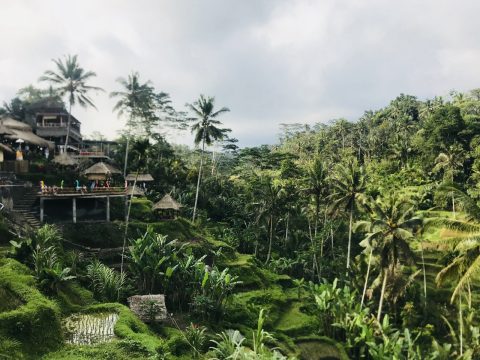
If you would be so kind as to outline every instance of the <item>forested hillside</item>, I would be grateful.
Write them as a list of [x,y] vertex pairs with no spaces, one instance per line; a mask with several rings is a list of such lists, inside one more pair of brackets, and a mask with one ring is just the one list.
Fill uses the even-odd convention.
[[[155,124],[146,132],[134,131],[146,126],[140,120],[120,139],[114,161],[123,169],[128,151],[127,173],[149,172],[156,180],[148,189],[146,197],[132,201],[128,229],[123,221],[115,221],[110,227],[80,224],[60,227],[48,225],[35,232],[25,233],[8,244],[11,219],[5,212],[0,227],[3,249],[0,261],[0,354],[8,358],[87,359],[133,358],[280,359],[345,359],[475,359],[480,357],[479,291],[480,245],[480,89],[465,93],[452,92],[449,97],[422,101],[413,96],[401,94],[382,109],[367,111],[356,122],[339,119],[326,123],[281,125],[279,143],[239,149],[230,131],[222,128],[221,120],[226,107],[215,112],[213,99],[202,97],[188,108],[198,122],[193,126],[198,150],[171,144]],[[112,312],[119,315],[113,341],[92,345],[65,345],[61,321],[73,313]],[[136,294],[165,294],[169,320],[142,322],[125,307],[127,297]],[[93,247],[121,248],[126,233],[125,261],[120,270],[115,259],[97,259],[67,245],[73,243]],[[183,205],[180,218],[161,221],[150,207],[167,193]],[[42,328],[52,334],[48,341],[39,336]],[[52,177],[57,169],[54,164],[46,164]],[[139,120],[149,116],[137,113]]]

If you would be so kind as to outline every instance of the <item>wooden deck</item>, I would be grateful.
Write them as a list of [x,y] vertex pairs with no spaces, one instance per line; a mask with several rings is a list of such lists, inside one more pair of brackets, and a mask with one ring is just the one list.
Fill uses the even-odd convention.
[[38,192],[37,196],[44,199],[73,198],[93,198],[116,197],[122,197],[130,195],[124,187],[113,187],[107,188],[101,187],[92,189],[88,188],[86,190],[73,188],[48,188],[42,192]]

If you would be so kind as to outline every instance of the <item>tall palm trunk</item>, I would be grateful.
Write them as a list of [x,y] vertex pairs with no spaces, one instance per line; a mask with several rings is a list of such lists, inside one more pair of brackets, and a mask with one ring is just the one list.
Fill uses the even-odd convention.
[[270,229],[269,242],[269,246],[267,256],[265,263],[266,265],[269,261],[271,256],[272,245],[273,239],[273,217],[271,214],[270,219]]
[[426,273],[424,255],[423,246],[421,242],[420,243],[421,252],[422,262],[423,274],[424,292],[424,306],[426,310],[427,302],[427,292],[426,277]]
[[[132,190],[130,197],[130,199],[127,210],[125,222],[125,229],[123,242],[122,249],[121,262],[120,273],[122,277],[124,273],[124,262],[126,245],[128,233],[129,221],[131,209],[132,202],[134,195],[135,188],[137,183],[139,173],[139,169],[137,169],[137,170]],[[118,300],[120,293],[120,289],[118,291],[117,298]],[[128,193],[127,195],[127,202],[128,200]]]
[[194,207],[193,211],[192,222],[195,222],[197,208],[198,202],[199,190],[201,178],[203,163],[204,154],[205,142],[205,135],[206,129],[204,126],[202,137],[202,151],[201,155],[200,164],[197,182],[196,193]]
[[[456,219],[455,204],[455,200],[454,193],[453,190],[451,194],[452,198],[452,204],[453,218]],[[451,182],[453,185],[454,179],[453,172],[452,170]]]
[[378,312],[377,317],[377,321],[380,322],[384,298],[387,279],[388,270],[389,269],[385,270],[384,277],[382,285],[381,294],[379,304]]
[[127,139],[125,153],[124,166],[123,175],[125,179],[127,175],[127,169],[128,157],[129,147],[130,137],[130,133],[127,134]]
[[361,303],[361,309],[363,306],[365,297],[368,284],[369,277],[371,266],[372,257],[373,251],[373,247],[372,247],[369,254],[367,270],[364,286],[362,294]]
[[460,334],[459,338],[460,344],[460,354],[462,357],[463,353],[463,322],[462,303],[462,292],[460,289],[459,296],[459,318]]
[[67,153],[67,149],[69,140],[70,133],[71,119],[71,114],[72,102],[70,99],[69,104],[69,109],[67,121],[67,132],[64,147],[64,153]]
[[348,242],[347,255],[347,262],[346,266],[347,270],[350,268],[350,264],[351,244],[352,235],[353,219],[353,200],[350,207],[349,230]]

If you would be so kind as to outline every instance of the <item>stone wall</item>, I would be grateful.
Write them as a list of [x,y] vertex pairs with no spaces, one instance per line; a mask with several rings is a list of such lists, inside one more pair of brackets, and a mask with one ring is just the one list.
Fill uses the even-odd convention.
[[129,307],[142,321],[147,322],[155,322],[167,319],[167,310],[165,304],[165,296],[161,294],[157,295],[135,295],[128,298]]

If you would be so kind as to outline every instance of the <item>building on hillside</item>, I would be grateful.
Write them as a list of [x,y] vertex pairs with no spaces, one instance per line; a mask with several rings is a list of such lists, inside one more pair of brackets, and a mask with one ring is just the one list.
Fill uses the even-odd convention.
[[[69,114],[65,109],[63,103],[47,98],[32,104],[26,109],[25,122],[31,126],[37,135],[55,143],[56,151],[59,152],[63,149],[67,134],[67,127]],[[71,114],[70,121],[69,150],[78,152],[82,143],[81,126],[81,122]]]

